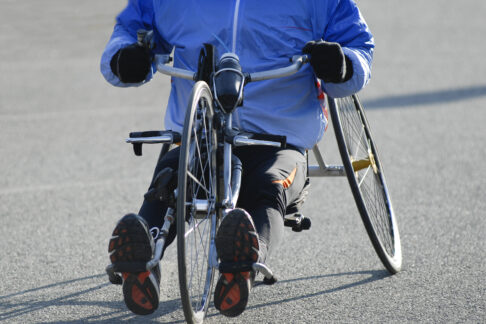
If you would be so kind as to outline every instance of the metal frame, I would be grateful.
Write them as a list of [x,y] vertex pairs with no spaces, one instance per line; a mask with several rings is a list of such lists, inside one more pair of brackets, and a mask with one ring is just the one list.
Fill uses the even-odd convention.
[[318,165],[309,165],[309,163],[307,160],[307,173],[309,177],[327,177],[346,176],[345,170],[343,165],[327,165],[325,162],[318,146],[316,143],[312,150],[317,161]]

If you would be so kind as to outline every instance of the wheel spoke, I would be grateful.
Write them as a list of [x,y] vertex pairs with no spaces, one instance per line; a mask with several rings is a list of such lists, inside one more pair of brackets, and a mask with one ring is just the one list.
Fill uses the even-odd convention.
[[210,192],[205,186],[188,170],[187,169],[187,174],[197,185],[198,183],[198,187],[203,189],[209,196]]
[[[195,158],[197,164],[199,164],[201,173],[202,175],[204,174],[204,168],[202,162],[202,157],[201,150],[199,144],[199,139],[197,134],[195,130],[194,131],[194,142],[196,149],[197,156]],[[205,183],[203,184],[201,184],[200,187],[205,188],[206,188],[204,176],[203,175],[201,181]],[[199,192],[195,192],[196,195]],[[195,168],[197,167],[196,165]]]
[[[363,182],[366,178],[366,176],[371,168],[371,166],[369,166],[368,168],[367,166],[365,173],[364,171],[364,175],[361,178],[360,182],[358,183],[358,187],[360,188]],[[359,181],[360,176],[359,178],[359,175],[357,177]]]

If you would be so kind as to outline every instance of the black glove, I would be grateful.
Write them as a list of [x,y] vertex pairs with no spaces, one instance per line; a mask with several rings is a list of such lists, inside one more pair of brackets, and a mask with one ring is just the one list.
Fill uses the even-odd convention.
[[347,81],[353,76],[353,68],[351,60],[346,56],[344,54],[340,44],[332,42],[327,42],[320,40],[322,41],[311,41],[307,43],[303,49],[303,54],[310,54],[310,63],[317,77],[325,82],[340,83]]
[[151,55],[149,50],[135,43],[133,44],[121,49],[114,55],[110,62],[112,72],[124,83],[138,83],[144,81],[151,68]]

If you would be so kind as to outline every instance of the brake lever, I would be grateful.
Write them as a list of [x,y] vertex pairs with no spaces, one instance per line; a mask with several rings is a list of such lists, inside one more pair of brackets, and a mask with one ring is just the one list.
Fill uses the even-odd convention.
[[138,29],[137,34],[137,41],[138,45],[143,47],[149,50],[153,50],[155,46],[153,38],[153,30]]

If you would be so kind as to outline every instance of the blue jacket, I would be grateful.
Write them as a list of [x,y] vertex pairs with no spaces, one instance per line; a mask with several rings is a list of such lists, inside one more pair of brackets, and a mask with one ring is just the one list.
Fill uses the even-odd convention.
[[[156,47],[156,53],[169,53],[174,49],[174,66],[195,71],[200,49],[203,43],[210,43],[216,46],[219,54],[235,51],[245,72],[255,72],[288,66],[290,57],[301,54],[306,41],[321,39],[341,43],[344,53],[352,60],[354,73],[349,81],[339,84],[328,83],[318,87],[311,65],[306,65],[296,74],[284,78],[250,83],[245,88],[244,106],[237,109],[234,114],[234,125],[244,130],[281,135],[286,135],[289,143],[302,148],[311,148],[322,136],[327,125],[326,113],[322,100],[322,90],[334,97],[342,97],[360,91],[369,81],[374,42],[371,33],[353,0],[203,0],[129,0],[127,7],[119,14],[112,36],[106,47],[101,60],[101,70],[107,81],[116,86],[137,86],[141,84],[123,84],[110,70],[110,60],[118,50],[136,41],[136,31],[141,28],[154,30]],[[174,78],[165,118],[165,128],[181,132],[188,98],[193,85],[192,81]],[[155,70],[145,78],[149,82]]]

